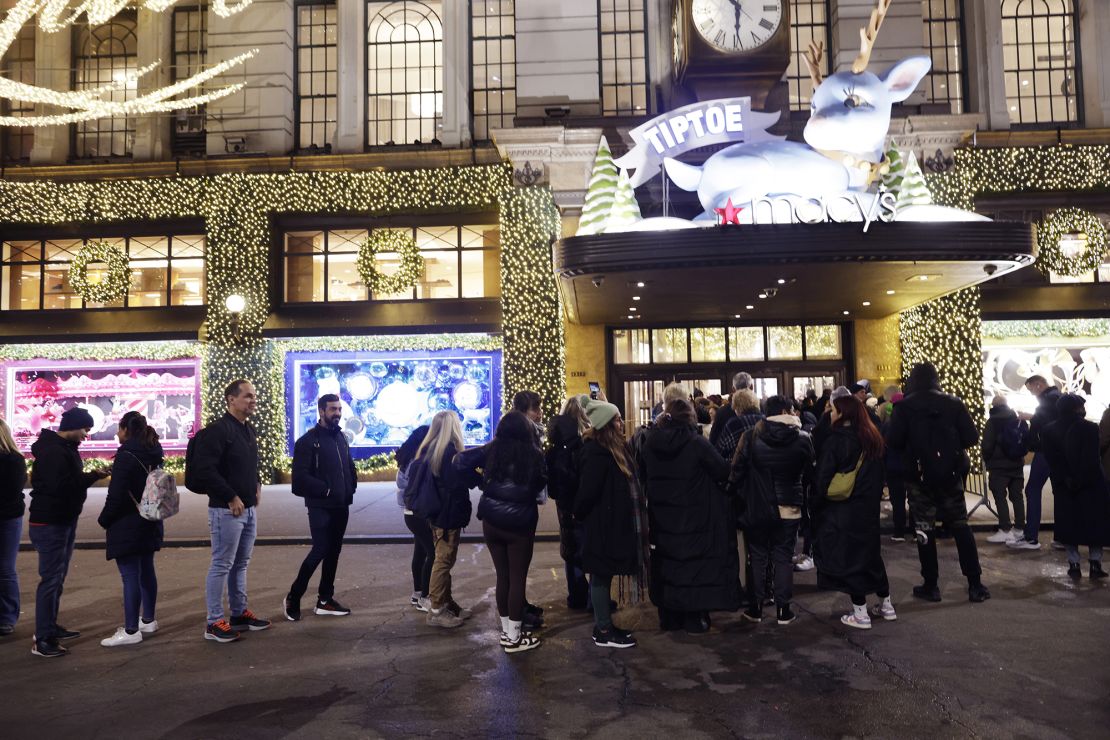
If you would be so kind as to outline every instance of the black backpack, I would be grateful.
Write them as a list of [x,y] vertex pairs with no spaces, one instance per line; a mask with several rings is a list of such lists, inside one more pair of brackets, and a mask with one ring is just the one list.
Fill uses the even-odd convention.
[[918,440],[916,455],[923,481],[927,486],[941,488],[951,486],[962,479],[967,472],[967,457],[958,442],[959,437],[958,430],[942,414],[935,410],[929,410],[922,422],[924,429],[923,438]]
[[1008,422],[1004,422],[1001,428],[998,440],[999,446],[1004,456],[1011,460],[1022,460],[1028,452],[1028,425],[1024,420],[1013,419]]
[[438,483],[428,462],[423,459],[418,459],[411,462],[408,468],[408,481],[403,495],[404,507],[417,516],[431,522],[438,516],[442,508],[442,501]]
[[[212,427],[221,422],[218,420],[200,429],[189,439],[186,450],[184,480],[186,488],[195,493],[205,495],[206,493],[202,488],[201,484],[196,478],[195,467],[195,460],[196,450],[201,439],[212,432]],[[221,460],[223,452],[221,450]]]

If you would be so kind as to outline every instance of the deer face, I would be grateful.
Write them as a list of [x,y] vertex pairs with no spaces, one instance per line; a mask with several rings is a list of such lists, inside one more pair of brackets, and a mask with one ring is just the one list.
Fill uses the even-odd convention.
[[845,151],[869,156],[882,152],[889,126],[892,104],[906,100],[930,69],[931,61],[928,57],[918,56],[902,60],[880,77],[868,71],[857,73],[850,71],[839,72],[823,80],[812,95],[812,113],[803,133],[806,142],[815,149]]

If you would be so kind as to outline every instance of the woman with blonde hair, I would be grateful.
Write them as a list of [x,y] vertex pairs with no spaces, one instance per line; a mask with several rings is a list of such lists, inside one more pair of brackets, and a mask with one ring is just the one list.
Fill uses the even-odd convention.
[[22,530],[22,524],[25,508],[23,490],[27,482],[26,460],[15,445],[9,426],[0,417],[0,638],[12,634],[20,612],[20,595],[16,561]]
[[[455,472],[452,462],[456,454],[462,451],[464,446],[459,415],[453,411],[441,411],[434,416],[427,434],[417,450],[412,466],[426,465],[429,475],[425,478],[438,492],[439,512],[429,518],[434,546],[434,557],[429,584],[430,611],[427,620],[428,625],[443,627],[459,627],[472,612],[457,605],[452,596],[450,571],[456,561],[461,532],[469,523],[471,515],[471,504],[467,482]],[[410,480],[416,480],[418,474],[410,471]]]
[[566,602],[569,609],[584,610],[589,607],[589,586],[581,566],[580,528],[573,520],[573,509],[578,485],[577,454],[582,446],[582,435],[590,426],[584,407],[590,400],[587,395],[568,397],[560,414],[551,419],[547,431],[548,448],[545,456],[548,475],[548,491],[551,498],[555,500],[559,525],[560,543],[560,555],[564,562],[568,596]]

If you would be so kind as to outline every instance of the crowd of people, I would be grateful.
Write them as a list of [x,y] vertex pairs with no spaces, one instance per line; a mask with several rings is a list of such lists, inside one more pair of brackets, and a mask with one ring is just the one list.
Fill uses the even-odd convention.
[[[539,648],[545,612],[526,598],[540,504],[555,501],[569,609],[592,612],[594,644],[610,648],[635,647],[634,635],[614,622],[615,609],[651,599],[662,630],[709,631],[713,612],[742,610],[743,619],[757,624],[771,605],[777,625],[793,623],[793,572],[816,569],[817,586],[849,597],[842,624],[861,631],[897,618],[882,553],[880,514],[885,491],[892,505],[893,542],[916,541],[922,579],[912,596],[930,602],[941,601],[937,524],[954,539],[970,602],[989,600],[963,493],[979,433],[964,402],[942,391],[936,367],[924,362],[912,368],[904,392],[894,385],[875,397],[867,380],[798,399],[756,396],[751,375],[737,372],[729,398],[706,398],[676,383],[667,387],[652,424],[627,430],[618,408],[600,394],[569,397],[558,415],[543,424],[541,397],[531,391],[518,392],[487,445],[465,449],[458,415],[446,410],[415,431],[398,450],[397,500],[413,538],[411,605],[435,628],[459,628],[472,614],[454,600],[451,576],[463,530],[472,519],[470,490],[482,489],[476,513],[494,567],[501,647],[509,654]],[[58,431],[44,429],[33,445],[29,531],[39,568],[32,653],[46,658],[65,655],[64,642],[80,634],[59,624],[60,602],[74,547],[77,522],[92,483],[111,476],[99,523],[105,530],[107,559],[115,561],[122,579],[123,625],[100,643],[108,648],[136,644],[158,630],[155,555],[163,543],[163,523],[143,516],[139,500],[164,460],[157,433],[138,411],[122,417],[117,434],[120,446],[110,467],[85,472],[78,449],[94,422],[79,406],[63,413]],[[1026,382],[1040,405],[1033,416],[1014,413],[1003,398],[994,398],[981,449],[1000,526],[987,540],[1019,550],[1039,548],[1041,489],[1050,478],[1055,499],[1055,536],[1067,552],[1069,577],[1082,578],[1079,546],[1088,546],[1089,578],[1104,578],[1101,549],[1110,539],[1110,411],[1100,425],[1087,420],[1082,396],[1060,393],[1041,376]],[[272,625],[248,608],[247,579],[262,492],[257,437],[251,422],[258,398],[249,380],[236,380],[225,389],[227,413],[195,434],[186,457],[185,487],[207,496],[212,556],[206,580],[205,639],[224,644]],[[357,482],[355,463],[340,426],[342,399],[330,393],[318,399],[319,420],[294,445],[291,489],[306,505],[312,545],[283,599],[283,617],[301,621],[301,602],[317,569],[321,570],[313,613],[341,618],[351,612],[335,599],[335,578]],[[12,634],[21,609],[15,563],[22,531],[27,468],[6,424],[0,419],[0,637]],[[1028,483],[1023,462],[1033,452]]]

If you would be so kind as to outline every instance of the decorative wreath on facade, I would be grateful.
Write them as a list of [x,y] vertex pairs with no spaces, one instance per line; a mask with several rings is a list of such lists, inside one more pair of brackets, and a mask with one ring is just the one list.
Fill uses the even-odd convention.
[[[1057,210],[1049,215],[1038,225],[1038,247],[1037,266],[1046,274],[1050,272],[1069,277],[1076,277],[1091,272],[1103,263],[1108,248],[1107,230],[1096,215],[1084,210],[1070,207]],[[1066,255],[1061,248],[1061,240],[1068,234],[1082,233],[1086,235],[1086,246],[1078,255]]]
[[[367,239],[360,245],[357,261],[357,270],[362,280],[375,295],[388,295],[400,293],[414,287],[424,272],[425,264],[414,239],[409,233],[396,230],[380,229],[372,231]],[[394,275],[386,275],[379,271],[376,264],[376,256],[382,252],[396,252],[400,257],[400,267]]]
[[[119,248],[105,241],[99,241],[84,245],[72,259],[69,274],[69,280],[74,291],[89,303],[109,303],[124,297],[127,293],[131,282],[132,273],[129,263],[129,257]],[[89,263],[104,263],[106,267],[106,275],[98,282],[89,281],[88,268]]]

